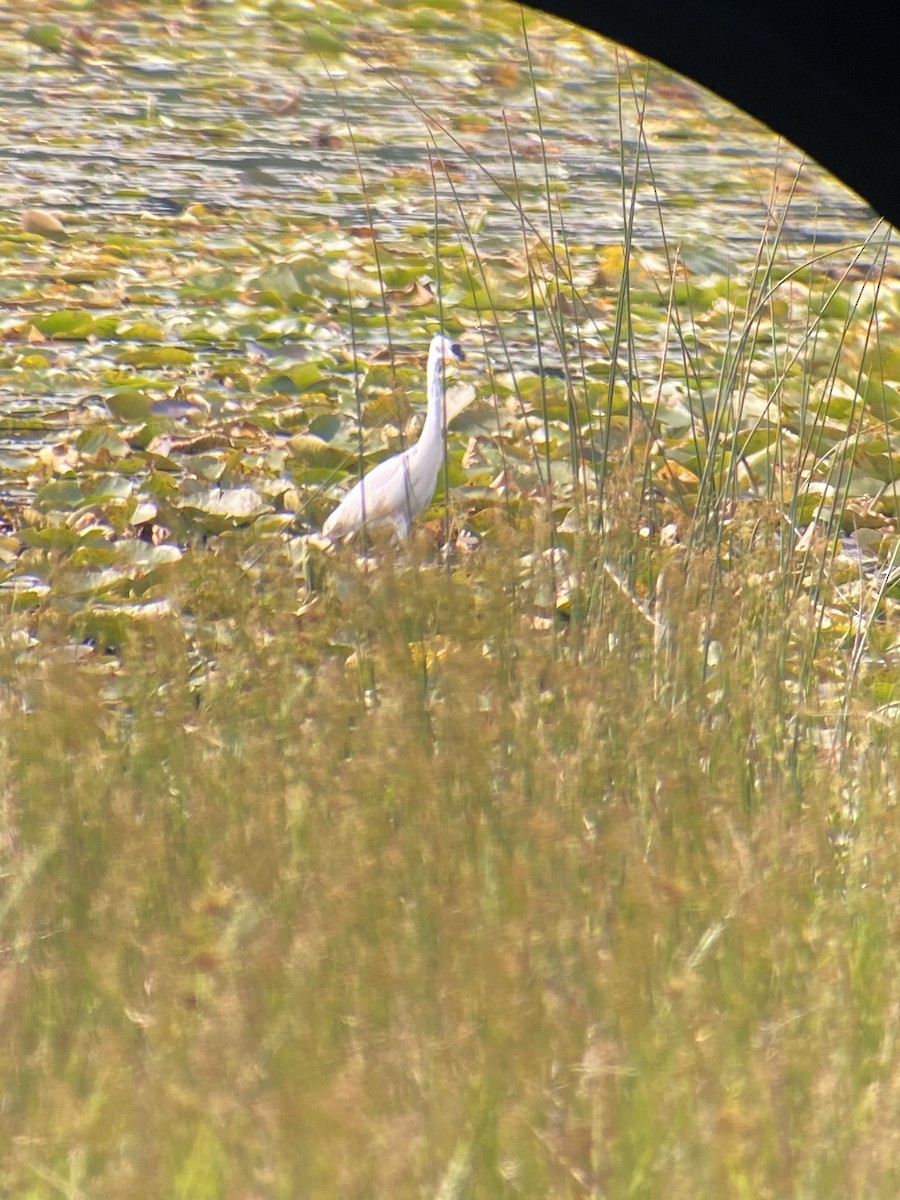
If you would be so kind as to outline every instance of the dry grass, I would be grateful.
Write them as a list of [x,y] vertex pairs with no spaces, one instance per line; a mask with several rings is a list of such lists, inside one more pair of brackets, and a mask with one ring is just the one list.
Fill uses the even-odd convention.
[[822,749],[826,721],[787,702],[783,666],[798,654],[797,628],[767,578],[763,551],[717,580],[714,666],[699,653],[712,576],[700,557],[670,595],[668,618],[677,635],[657,654],[651,627],[600,565],[613,549],[622,572],[644,551],[624,528],[614,537],[575,541],[583,616],[538,621],[520,563],[530,544],[506,534],[452,571],[387,561],[370,573],[332,566],[317,606],[296,617],[296,579],[276,558],[248,570],[233,549],[198,551],[184,560],[175,611],[117,649],[74,655],[67,619],[51,613],[31,625],[40,649],[22,649],[22,617],[6,617],[3,714],[4,890],[2,971],[4,1194],[20,1196],[648,1196],[895,1196],[900,1108],[894,1034],[900,987],[896,950],[898,821],[890,789],[899,764],[891,732],[854,717],[840,760]]

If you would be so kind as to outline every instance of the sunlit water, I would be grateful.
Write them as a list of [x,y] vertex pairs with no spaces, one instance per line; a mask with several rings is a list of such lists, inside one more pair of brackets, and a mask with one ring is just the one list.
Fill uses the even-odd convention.
[[[426,166],[431,147],[462,171],[461,194],[498,200],[491,224],[515,241],[519,230],[516,214],[491,194],[488,172],[507,183],[511,177],[505,113],[518,151],[539,132],[525,46],[513,25],[507,34],[434,11],[429,29],[404,30],[404,12],[371,4],[363,17],[348,5],[348,26],[338,31],[352,55],[324,62],[301,50],[300,31],[271,22],[250,7],[200,24],[154,18],[107,23],[108,38],[83,65],[25,44],[11,33],[0,105],[6,135],[1,150],[0,202],[10,209],[38,203],[98,220],[111,214],[176,211],[190,201],[216,202],[229,208],[256,207],[263,196],[285,213],[311,212],[349,225],[366,217],[353,148],[318,149],[315,136],[324,126],[342,136],[352,127],[364,173],[372,185],[399,169]],[[676,239],[715,226],[714,240],[732,244],[760,238],[759,219],[779,156],[786,164],[782,185],[788,186],[796,158],[769,132],[707,93],[653,68],[645,125],[667,233]],[[620,144],[630,168],[636,147],[635,96],[624,68],[621,130],[615,55],[612,45],[558,23],[560,38],[550,40],[546,18],[534,16],[531,50],[551,182],[564,181],[570,229],[601,241],[621,234]],[[851,240],[870,230],[873,216],[852,194],[812,167],[791,204],[792,225],[816,240]],[[538,154],[517,157],[517,173],[526,193],[544,186],[543,164]],[[430,217],[427,191],[419,210],[383,212],[394,228]],[[424,116],[453,128],[466,153],[432,125],[433,143]],[[518,78],[491,74],[509,63],[518,68]],[[640,230],[651,242],[660,222],[656,218]],[[482,130],[465,123],[474,114],[487,120]],[[255,170],[267,173],[268,184],[247,178]],[[287,103],[298,90],[303,96],[294,108]]]
[[[62,22],[70,50],[57,54],[24,41],[21,22],[7,14],[0,91],[0,206],[13,215],[34,207],[57,212],[72,229],[102,241],[111,232],[153,236],[153,223],[197,203],[238,219],[245,214],[264,269],[266,240],[289,224],[300,239],[306,222],[350,229],[373,224],[378,236],[396,245],[434,223],[434,203],[429,153],[442,160],[436,169],[441,235],[495,254],[522,249],[522,220],[510,196],[518,196],[533,235],[549,236],[548,181],[555,237],[565,236],[577,266],[601,247],[620,243],[636,162],[640,180],[634,218],[634,246],[660,254],[677,249],[697,274],[745,270],[791,187],[800,159],[767,131],[704,92],[652,67],[641,144],[636,111],[643,85],[642,71],[597,38],[531,14],[528,53],[516,10],[493,4],[440,10],[348,5],[346,26],[324,31],[350,52],[320,56],[302,42],[312,22],[279,23],[252,5],[214,8],[200,17],[113,14],[80,37],[69,16]],[[783,238],[799,256],[864,240],[876,223],[866,206],[814,166],[807,164],[793,193]],[[85,400],[77,388],[36,396],[18,387],[14,369],[0,370],[0,403],[7,418],[42,416],[41,431],[8,420],[2,440],[33,450],[66,424],[66,412]],[[27,315],[29,255],[39,276],[47,271],[46,247],[19,247],[21,270],[0,286],[7,328]],[[44,350],[53,361],[76,372],[85,347],[54,344]],[[72,304],[91,304],[82,293]]]

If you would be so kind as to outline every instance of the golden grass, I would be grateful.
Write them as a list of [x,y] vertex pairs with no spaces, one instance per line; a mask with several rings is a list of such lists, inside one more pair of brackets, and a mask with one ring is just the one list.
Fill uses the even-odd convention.
[[[840,748],[824,750],[829,725],[812,704],[787,701],[783,668],[803,647],[760,553],[719,575],[698,555],[669,600],[666,654],[656,651],[651,626],[601,566],[612,550],[623,574],[646,551],[629,532],[575,540],[580,616],[541,621],[520,564],[533,543],[505,534],[453,569],[388,561],[364,573],[347,561],[330,565],[317,603],[297,617],[297,579],[276,557],[249,569],[229,542],[185,557],[173,611],[109,653],[72,650],[72,620],[50,609],[31,626],[39,646],[23,650],[21,616],[4,619],[3,791],[6,820],[2,968],[4,1194],[20,1196],[624,1196],[884,1197],[896,1195],[900,1106],[894,1035],[900,992],[896,947],[898,823],[891,790],[898,764],[891,732],[856,715]],[[701,644],[719,642],[704,673]]]

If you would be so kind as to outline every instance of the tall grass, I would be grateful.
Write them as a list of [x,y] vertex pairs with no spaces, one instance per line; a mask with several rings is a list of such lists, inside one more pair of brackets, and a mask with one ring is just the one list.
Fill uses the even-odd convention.
[[[481,519],[482,547],[440,570],[420,543],[361,565],[349,553],[314,563],[314,588],[298,573],[294,540],[264,550],[235,534],[193,546],[155,587],[170,609],[91,644],[64,602],[76,565],[60,562],[51,598],[0,620],[0,794],[4,831],[0,909],[0,1194],[19,1197],[476,1197],[896,1197],[900,1183],[900,1084],[894,1033],[900,1005],[898,747],[888,711],[855,686],[886,588],[869,595],[864,634],[846,649],[823,635],[842,507],[822,511],[825,546],[799,543],[811,477],[841,486],[841,454],[816,449],[822,398],[800,359],[820,361],[821,311],[809,309],[782,344],[775,272],[782,227],[765,228],[752,286],[730,309],[719,362],[702,360],[676,249],[669,253],[659,301],[679,345],[678,371],[695,418],[695,480],[677,472],[656,426],[667,351],[649,379],[632,318],[632,220],[648,149],[623,166],[624,267],[612,324],[608,388],[597,412],[576,380],[584,351],[567,322],[583,298],[567,267],[566,234],[548,197],[549,251],[519,206],[536,335],[555,340],[566,364],[573,520],[560,529],[552,462],[532,443],[544,502],[524,516],[498,506]],[[797,429],[776,421],[763,481],[738,419],[759,357],[766,357],[768,413],[798,395]],[[472,277],[489,284],[460,203]],[[852,323],[827,352],[832,387]],[[623,382],[627,439],[616,460]]]
[[[784,662],[796,651],[791,616],[765,582],[778,554],[754,549],[718,591],[714,631],[705,622],[709,567],[699,560],[667,590],[667,618],[677,635],[658,654],[651,626],[609,575],[595,570],[601,540],[584,536],[574,582],[585,618],[561,632],[537,620],[520,535],[497,536],[484,574],[387,563],[367,575],[340,566],[315,605],[297,618],[296,586],[281,561],[248,570],[232,548],[190,556],[174,588],[174,615],[128,637],[113,667],[97,652],[73,663],[68,622],[51,616],[32,625],[39,649],[4,638],[3,787],[7,820],[3,979],[5,1190],[6,1195],[501,1195],[894,1195],[900,1123],[893,1031],[898,1000],[896,738],[852,713],[841,764],[812,735],[820,725],[785,697]],[[620,563],[646,552],[624,522],[615,549]],[[715,633],[716,663],[705,667],[697,647]]]

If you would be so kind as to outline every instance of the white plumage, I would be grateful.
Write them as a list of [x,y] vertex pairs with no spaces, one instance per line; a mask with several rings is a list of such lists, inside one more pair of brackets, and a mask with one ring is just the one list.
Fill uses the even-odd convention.
[[335,541],[357,534],[364,526],[391,525],[398,540],[406,539],[413,519],[427,507],[433,497],[443,457],[443,443],[446,421],[443,369],[447,363],[464,361],[464,355],[458,343],[439,333],[430,342],[427,367],[427,406],[425,422],[419,439],[412,447],[377,464],[352,488],[324,523],[322,534]]

